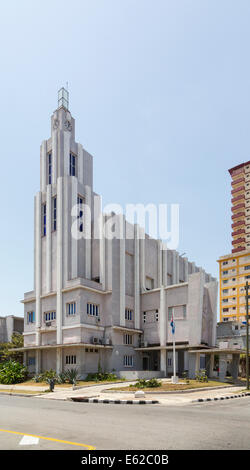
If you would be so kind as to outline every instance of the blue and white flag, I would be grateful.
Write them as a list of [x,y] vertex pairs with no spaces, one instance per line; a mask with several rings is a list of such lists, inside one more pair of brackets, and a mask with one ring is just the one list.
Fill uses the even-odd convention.
[[172,317],[170,325],[172,329],[172,334],[175,334],[175,323],[173,318],[173,314],[172,312]]

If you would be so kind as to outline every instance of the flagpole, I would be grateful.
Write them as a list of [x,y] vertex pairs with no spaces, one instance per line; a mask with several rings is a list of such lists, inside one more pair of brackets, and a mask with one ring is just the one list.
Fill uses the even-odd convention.
[[175,345],[175,331],[174,314],[174,309],[173,307],[172,316],[172,320],[174,327],[172,328],[173,344],[173,370],[172,383],[178,383],[178,377],[176,375],[176,362]]

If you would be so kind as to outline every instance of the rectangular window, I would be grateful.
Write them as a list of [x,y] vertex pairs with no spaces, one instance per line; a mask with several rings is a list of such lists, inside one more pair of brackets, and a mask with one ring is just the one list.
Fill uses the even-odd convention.
[[223,294],[227,294],[228,293],[228,289],[223,289]]
[[134,356],[130,355],[125,355],[124,358],[123,365],[126,367],[133,367],[134,361]]
[[169,307],[168,310],[168,321],[171,321],[173,312],[173,307]]
[[225,261],[221,264],[226,265],[229,263],[226,261]]
[[228,274],[228,271],[223,271],[222,275],[223,274],[224,275]]
[[53,197],[52,202],[52,226],[54,231],[56,231],[57,217],[57,198],[55,197]]
[[128,345],[132,345],[133,336],[130,334],[124,334],[123,337],[123,344]]
[[49,185],[52,184],[52,155],[50,152],[47,156],[47,163],[48,179],[48,183]]
[[250,265],[248,265],[244,267],[244,270],[249,270],[250,269]]
[[72,303],[67,303],[66,305],[66,309],[67,315],[75,315],[76,311],[76,303],[74,302],[70,302]]
[[35,365],[35,357],[29,357],[28,360],[28,365],[30,366]]
[[70,154],[70,166],[69,170],[70,176],[76,176],[76,156],[71,153]]
[[133,317],[133,310],[129,309],[130,308],[125,308],[125,320],[127,320],[132,321]]
[[30,323],[34,323],[35,321],[35,312],[28,312],[27,315],[27,321],[28,325]]
[[187,316],[187,312],[186,305],[183,305],[183,318],[186,318]]
[[66,364],[76,364],[76,355],[66,355],[65,360]]
[[46,204],[42,204],[42,235],[45,236],[46,236]]
[[78,220],[78,230],[81,232],[83,232],[83,208],[84,200],[82,196],[78,195],[77,198],[77,204],[79,205],[77,218]]
[[99,315],[99,305],[91,303],[88,302],[87,305],[87,315],[98,317]]
[[148,312],[143,312],[143,322],[146,323],[147,316],[146,313]]
[[44,318],[45,322],[48,322],[56,319],[56,312],[54,311],[50,312],[46,312],[44,315]]

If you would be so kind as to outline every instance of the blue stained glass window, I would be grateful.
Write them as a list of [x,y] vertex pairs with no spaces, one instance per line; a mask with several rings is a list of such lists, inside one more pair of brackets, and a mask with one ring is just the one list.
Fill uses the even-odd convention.
[[57,227],[57,199],[55,196],[53,199],[53,230],[55,231]]
[[70,155],[70,166],[69,170],[70,176],[76,176],[76,158],[71,152]]
[[51,184],[52,182],[52,156],[50,152],[48,155],[48,184]]
[[42,235],[45,236],[46,234],[46,204],[42,204]]

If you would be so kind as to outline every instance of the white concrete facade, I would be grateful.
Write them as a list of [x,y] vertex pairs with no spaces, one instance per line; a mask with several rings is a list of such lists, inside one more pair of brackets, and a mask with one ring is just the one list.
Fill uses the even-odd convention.
[[[34,239],[34,290],[24,294],[24,347],[30,372],[53,368],[60,372],[69,367],[77,367],[82,377],[101,368],[110,371],[114,369],[120,375],[125,375],[132,371],[156,371],[162,376],[171,372],[171,362],[167,351],[171,350],[172,338],[169,323],[170,311],[174,308],[178,354],[179,372],[189,368],[188,353],[189,347],[215,346],[217,286],[217,281],[176,252],[166,249],[162,242],[145,235],[145,239],[141,239],[142,229],[137,225],[131,225],[121,216],[102,215],[100,198],[93,190],[93,158],[75,139],[75,122],[69,111],[60,106],[51,116],[51,137],[42,143],[40,153],[41,174],[40,189],[35,198]],[[126,232],[126,238],[109,240],[105,236],[108,229],[107,222],[113,217],[120,232]],[[78,218],[73,208],[78,204],[81,199],[85,205],[82,213],[78,211]],[[72,224],[77,224],[80,239],[75,239],[72,235]],[[96,220],[100,220],[100,227],[96,229]],[[89,223],[87,215],[88,209],[91,217]]]

